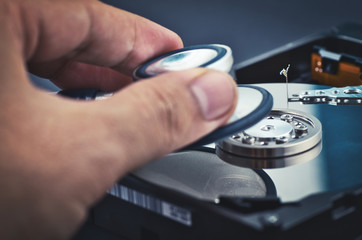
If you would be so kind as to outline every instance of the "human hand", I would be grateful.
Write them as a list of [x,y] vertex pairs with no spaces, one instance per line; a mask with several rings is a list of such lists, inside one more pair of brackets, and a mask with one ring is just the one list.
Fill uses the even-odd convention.
[[[236,104],[236,90],[232,78],[226,74],[204,69],[196,69],[165,74],[151,79],[130,84],[132,70],[144,61],[158,54],[182,47],[182,43],[177,35],[143,18],[103,4],[97,1],[0,0],[0,73],[2,86],[0,90],[0,106],[2,110],[0,121],[0,194],[0,239],[61,239],[70,237],[84,218],[88,207],[94,204],[117,179],[139,166],[192,142],[226,122]],[[50,79],[59,86],[66,89],[83,88],[96,88],[106,91],[121,89],[110,99],[94,102],[74,101],[51,95],[33,87],[28,79],[27,70]]]

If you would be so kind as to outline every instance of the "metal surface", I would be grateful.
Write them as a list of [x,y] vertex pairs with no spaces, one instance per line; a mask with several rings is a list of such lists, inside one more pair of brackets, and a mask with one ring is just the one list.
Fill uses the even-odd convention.
[[321,152],[322,148],[322,143],[320,142],[314,147],[304,152],[294,155],[272,158],[261,157],[256,159],[251,157],[241,156],[236,156],[224,151],[217,147],[216,152],[219,157],[226,162],[236,166],[253,168],[254,169],[271,169],[282,168],[299,164],[307,162],[312,160],[318,156]]
[[303,91],[298,94],[293,94],[291,99],[290,97],[288,102],[300,102],[304,104],[319,104],[342,105],[362,105],[362,86],[347,86],[349,87],[337,88],[335,87],[327,89],[307,90]]
[[187,152],[174,153],[149,164],[133,172],[134,175],[148,182],[164,187],[179,191],[200,199],[214,202],[220,196],[249,197],[264,197],[267,193],[267,186],[263,180],[254,170],[246,168],[242,168],[227,164],[218,158],[215,154],[206,152],[196,151],[185,151]]
[[[280,110],[272,110],[269,116],[252,127],[241,132],[229,138],[217,143],[217,155],[225,161],[239,166],[257,168],[268,168],[283,167],[307,161],[305,157],[286,158],[304,153],[312,149],[321,142],[322,134],[322,129],[321,124],[318,119],[308,114],[293,110]],[[299,161],[294,160],[299,159]]]
[[235,110],[232,116],[229,120],[229,123],[234,122],[240,119],[245,117],[253,112],[261,103],[263,99],[263,95],[262,94],[259,90],[251,88],[245,87],[240,86],[239,88],[238,86],[238,102]]
[[[321,122],[323,129],[323,146],[319,144],[309,150],[302,153],[283,158],[273,159],[273,164],[281,167],[278,168],[263,169],[271,178],[276,187],[278,195],[283,202],[297,201],[312,194],[338,190],[355,186],[362,183],[362,176],[361,172],[362,164],[361,158],[362,140],[359,133],[362,129],[361,121],[362,111],[361,106],[351,105],[342,105],[332,106],[328,104],[303,104],[300,102],[290,102],[289,106],[290,111],[297,111],[307,115],[311,115],[317,118]],[[197,181],[198,177],[206,169],[211,168],[218,174],[218,168],[206,164],[202,166],[195,163],[197,159],[195,156],[194,161],[188,160],[184,162],[182,158],[179,159],[180,164],[185,164],[185,168],[180,172],[177,167],[173,168],[173,172],[174,176],[184,172],[193,171],[192,175],[184,174],[180,181]],[[277,83],[256,85],[266,89],[273,95],[275,108],[286,109],[286,100],[285,84]],[[289,83],[290,92],[294,92],[313,91],[322,89],[322,86],[317,85],[294,83]],[[260,164],[257,168],[269,162],[265,159],[259,158],[257,162],[252,158],[244,157],[245,165]],[[290,121],[293,119],[289,114],[279,116],[286,121]],[[288,167],[282,168],[286,161],[289,165]],[[196,168],[197,164],[200,168]],[[164,184],[168,184],[166,180]]]
[[[318,155],[313,157],[309,161],[284,168],[264,169],[272,179],[276,186],[278,195],[284,202],[289,201],[296,201],[312,194],[338,190],[352,187],[362,183],[362,163],[361,159],[362,139],[359,133],[362,129],[361,121],[362,109],[361,105],[341,105],[333,106],[329,104],[303,104],[300,102],[289,102],[289,109],[300,111],[314,116],[321,122],[323,129],[323,147]],[[274,101],[274,108],[286,108],[286,101],[285,84],[275,83],[256,85],[266,89],[273,95]],[[289,89],[291,93],[297,93],[307,91],[323,90],[323,86],[319,85],[296,83],[289,83]]]
[[148,61],[136,69],[133,74],[135,79],[141,79],[155,76],[162,73],[172,71],[177,71],[200,67],[208,68],[218,70],[225,72],[230,72],[233,62],[232,51],[228,46],[217,44],[208,44],[206,45],[199,45],[187,47],[170,52],[164,54],[158,57],[152,59]]

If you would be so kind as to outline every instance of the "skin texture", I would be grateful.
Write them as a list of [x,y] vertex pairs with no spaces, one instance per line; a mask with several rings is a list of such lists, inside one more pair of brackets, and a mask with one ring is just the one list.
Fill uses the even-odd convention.
[[[87,209],[98,201],[115,181],[133,169],[182,147],[192,142],[226,122],[236,105],[236,89],[232,79],[226,74],[203,69],[197,69],[163,74],[153,79],[131,83],[131,72],[140,64],[153,56],[182,47],[182,42],[176,34],[139,16],[105,5],[97,1],[67,0],[0,0],[0,115],[0,239],[68,239],[80,225],[86,216]],[[28,71],[51,80],[63,89],[96,88],[106,91],[118,91],[111,99],[94,102],[76,101],[49,94],[32,86],[27,75]],[[214,96],[213,100],[207,97],[210,93]],[[204,87],[208,94],[202,95]]]

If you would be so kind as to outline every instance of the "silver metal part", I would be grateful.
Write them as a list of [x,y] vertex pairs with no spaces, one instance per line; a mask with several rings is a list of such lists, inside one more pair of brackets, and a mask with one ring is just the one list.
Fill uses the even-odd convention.
[[220,196],[238,197],[265,197],[267,193],[267,186],[263,179],[253,170],[248,168],[242,168],[228,164],[218,158],[216,154],[198,151],[188,151],[170,154],[158,160],[152,162],[134,171],[132,174],[148,182],[164,187],[182,192],[190,196],[200,199],[213,202],[217,202]]
[[[144,72],[149,76],[155,76],[165,72],[185,70],[202,66],[208,68],[217,70],[225,72],[230,72],[233,64],[233,60],[232,51],[229,46],[218,44],[209,44],[210,48],[185,48],[185,50],[169,55],[167,54],[156,61],[151,63],[146,67],[145,66]],[[138,75],[138,71],[142,66],[134,71],[134,78],[137,79],[144,78]],[[225,55],[224,53],[221,57],[215,47],[225,50]]]
[[110,92],[100,92],[96,94],[95,100],[101,100],[106,99],[112,96],[113,96],[114,93]]
[[[147,72],[151,75],[157,75],[163,73],[163,72],[183,70],[193,68],[201,65],[213,59],[217,56],[217,52],[212,49],[195,49],[177,53],[159,60],[147,68]],[[208,68],[217,69],[225,72],[229,72],[231,68],[233,62],[230,48],[224,45],[223,48],[228,49],[228,53],[226,57],[220,61],[208,66]]]
[[244,137],[254,137],[257,141],[262,142],[264,143],[262,144],[267,144],[277,139],[283,138],[283,139],[292,137],[293,129],[292,125],[287,122],[280,119],[264,119],[252,127],[244,131],[243,134]]
[[289,94],[288,79],[288,71],[290,67],[290,65],[289,63],[286,69],[283,68],[280,72],[280,75],[284,75],[286,79],[286,91],[287,99],[286,97],[287,103],[287,108],[289,108],[289,100],[288,102]]
[[252,127],[239,133],[216,144],[216,154],[223,160],[232,164],[244,167],[259,168],[274,168],[283,167],[296,164],[302,162],[307,161],[317,156],[321,150],[322,129],[321,124],[317,118],[295,110],[279,109],[271,110],[269,116]]
[[300,102],[304,104],[319,104],[342,105],[362,105],[362,86],[347,86],[349,87],[338,88],[334,88],[315,90],[307,90],[302,92],[298,94],[293,94],[291,98],[289,98],[288,102]]
[[263,96],[261,92],[256,89],[251,88],[247,87],[239,86],[238,89],[238,102],[233,114],[227,123],[231,123],[241,119],[250,114],[260,105],[263,99]]

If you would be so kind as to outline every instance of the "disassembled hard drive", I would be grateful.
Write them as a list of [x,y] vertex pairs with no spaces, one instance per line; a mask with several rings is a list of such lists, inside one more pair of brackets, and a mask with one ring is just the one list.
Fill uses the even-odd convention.
[[[362,220],[362,164],[361,157],[362,142],[361,133],[362,99],[361,74],[362,44],[361,25],[352,25],[332,29],[328,32],[305,38],[234,66],[234,74],[239,87],[239,103],[234,114],[234,126],[232,120],[225,126],[190,147],[165,156],[139,168],[121,179],[108,191],[106,196],[89,212],[89,218],[77,239],[88,239],[96,233],[104,239],[155,239],[159,240],[174,239],[273,239],[361,239],[362,232],[359,224]],[[231,63],[225,59],[218,63],[217,56],[230,56],[222,45],[203,45],[201,51],[197,46],[178,50],[149,61],[135,72],[139,79],[167,71],[184,69],[192,61],[198,68],[206,62],[213,63],[216,59],[218,70],[231,69],[219,63]],[[110,97],[96,91],[84,92],[81,99]],[[75,98],[79,93],[62,92]],[[215,145],[199,146],[216,141]]]

